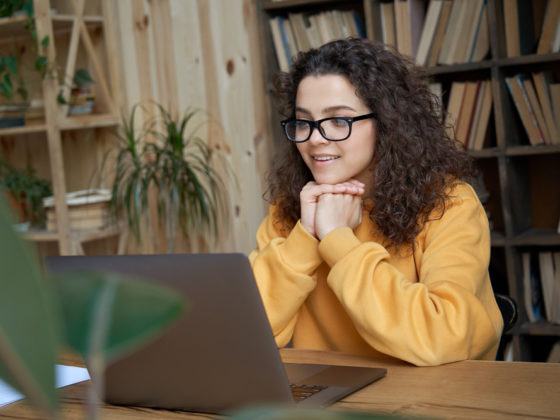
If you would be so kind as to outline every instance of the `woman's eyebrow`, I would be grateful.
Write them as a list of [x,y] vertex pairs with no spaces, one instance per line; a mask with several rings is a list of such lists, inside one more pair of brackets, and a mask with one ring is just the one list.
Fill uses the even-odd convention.
[[[350,106],[346,105],[333,105],[335,106],[330,106],[321,110],[324,113],[331,113],[339,111],[343,111],[345,110],[350,111],[357,112],[357,110]],[[302,113],[304,114],[311,115],[311,112],[304,108],[298,107],[296,107],[294,111]]]

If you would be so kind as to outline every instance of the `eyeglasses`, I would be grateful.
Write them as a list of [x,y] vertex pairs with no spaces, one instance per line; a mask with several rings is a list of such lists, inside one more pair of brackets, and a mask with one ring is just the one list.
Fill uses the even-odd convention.
[[350,137],[353,122],[376,117],[375,112],[355,117],[330,117],[315,121],[291,118],[281,121],[286,136],[291,142],[300,143],[307,141],[312,136],[313,129],[317,128],[322,137],[330,141],[343,141]]

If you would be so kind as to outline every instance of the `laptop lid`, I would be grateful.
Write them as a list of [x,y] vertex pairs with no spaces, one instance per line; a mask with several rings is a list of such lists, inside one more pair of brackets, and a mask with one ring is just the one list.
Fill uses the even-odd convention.
[[[158,338],[134,352],[106,366],[103,400],[109,403],[203,412],[220,413],[245,405],[261,403],[293,403],[286,370],[280,358],[247,256],[233,253],[229,254],[190,254],[95,256],[61,256],[47,257],[45,263],[47,270],[52,273],[82,269],[90,269],[133,275],[174,289],[186,297],[189,306],[184,316]],[[327,366],[310,365],[306,366],[290,365],[287,371],[301,384],[309,377],[331,387],[327,392],[320,392],[308,400],[308,404],[327,405],[384,375],[385,369],[343,368],[338,376]]]

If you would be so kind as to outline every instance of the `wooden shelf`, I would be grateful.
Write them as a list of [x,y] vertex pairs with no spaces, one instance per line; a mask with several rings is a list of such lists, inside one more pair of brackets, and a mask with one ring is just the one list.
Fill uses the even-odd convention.
[[532,229],[515,237],[509,241],[509,244],[513,246],[556,246],[560,245],[560,234],[553,229]]
[[543,154],[560,153],[560,145],[551,145],[544,144],[540,145],[531,145],[513,146],[506,148],[505,153],[508,156],[519,156],[536,155]]
[[520,326],[519,331],[521,334],[539,336],[560,336],[560,325],[549,323],[545,321],[534,323],[525,323]]
[[[112,236],[119,234],[120,230],[119,226],[115,224],[109,225],[102,228],[90,229],[75,229],[71,230],[71,235],[81,242],[85,242]],[[38,242],[42,242],[59,241],[59,235],[58,231],[50,230],[31,229],[20,233],[26,240]]]
[[[539,55],[535,54],[506,58],[506,43],[503,0],[486,0],[490,52],[486,59],[480,62],[436,66],[424,69],[430,80],[441,83],[444,92],[442,100],[448,101],[449,86],[455,81],[492,80],[492,111],[488,128],[492,147],[468,152],[471,157],[476,159],[493,203],[488,202],[488,210],[492,219],[501,230],[491,232],[492,257],[490,266],[504,276],[503,285],[518,301],[520,313],[524,313],[523,280],[523,269],[519,257],[520,251],[536,253],[545,248],[557,249],[560,245],[560,237],[555,228],[521,231],[534,220],[544,220],[544,226],[555,226],[560,215],[555,215],[560,205],[560,198],[554,178],[560,164],[560,144],[531,146],[505,82],[505,77],[544,71],[558,72],[560,68],[560,53],[545,54]],[[341,2],[320,0],[261,1],[262,28],[265,74],[265,83],[269,83],[278,69],[277,59],[274,54],[274,44],[268,22],[270,17],[283,16],[296,9],[301,12],[311,11],[315,13],[337,8]],[[529,353],[520,347],[530,345],[520,340],[519,335],[548,335],[560,338],[560,326],[547,323],[519,324],[510,332],[517,358]],[[359,16],[363,16],[365,27],[381,28],[382,18],[379,6],[384,0],[362,0],[348,3],[348,7],[354,9]],[[271,115],[270,120],[271,131],[278,130],[279,122],[277,116]],[[367,30],[368,38],[381,40],[381,31]]]
[[453,75],[458,73],[462,73],[476,71],[486,70],[489,72],[492,66],[492,62],[488,60],[484,61],[471,63],[466,63],[450,65],[438,66],[431,67],[426,69],[427,74],[432,76],[441,75]]
[[47,124],[38,124],[36,125],[32,125],[16,127],[6,128],[0,129],[0,137],[5,136],[11,136],[28,134],[35,133],[46,132],[47,128]]
[[486,148],[479,150],[468,150],[469,155],[470,155],[474,158],[494,158],[500,155],[501,155],[501,151],[499,148],[495,147],[493,148]]
[[270,10],[292,8],[294,9],[299,7],[318,6],[324,6],[327,8],[332,6],[339,2],[339,4],[346,3],[362,3],[362,0],[284,0],[282,1],[264,1],[262,6],[264,10]]
[[504,234],[500,232],[492,231],[491,234],[491,246],[495,246],[502,247],[506,245],[506,239]]
[[61,130],[70,130],[94,128],[107,127],[115,126],[120,124],[120,118],[112,114],[93,114],[91,115],[84,115],[68,116],[61,122],[60,127]]

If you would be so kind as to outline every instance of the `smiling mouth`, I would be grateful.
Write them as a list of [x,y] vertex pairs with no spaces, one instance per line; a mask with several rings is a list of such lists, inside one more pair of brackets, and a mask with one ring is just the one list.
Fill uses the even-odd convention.
[[317,161],[328,161],[337,159],[341,156],[314,156],[313,159]]

